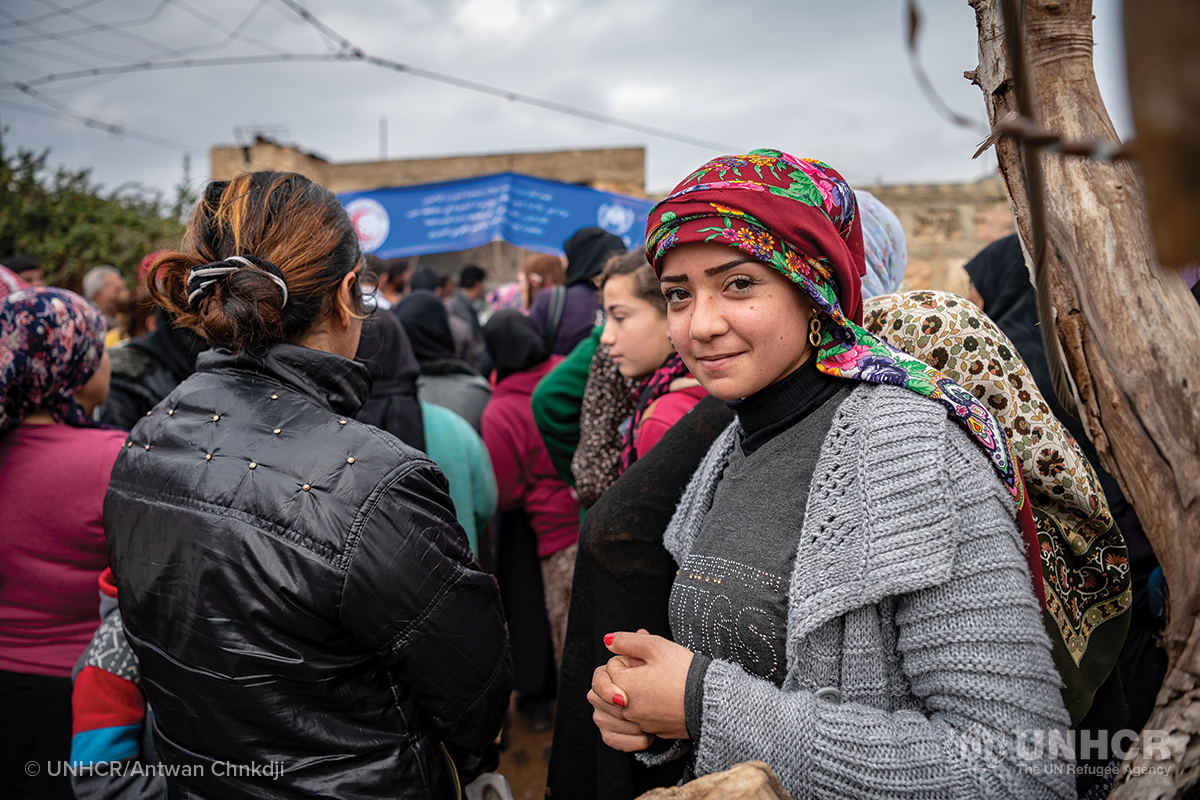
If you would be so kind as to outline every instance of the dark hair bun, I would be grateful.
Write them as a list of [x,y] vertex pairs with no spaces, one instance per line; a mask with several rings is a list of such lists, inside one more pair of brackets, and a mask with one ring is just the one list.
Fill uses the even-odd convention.
[[[193,211],[181,251],[163,253],[147,272],[146,285],[153,300],[175,316],[178,325],[201,330],[212,344],[231,349],[258,348],[281,342],[297,344],[329,314],[344,278],[358,266],[362,257],[354,227],[334,194],[297,174],[265,171],[241,174],[231,180],[209,183]],[[202,293],[188,285],[191,270],[208,265],[238,268],[206,277]],[[361,295],[356,291],[351,295],[352,313],[361,313]]]
[[209,292],[196,300],[194,308],[210,343],[224,347],[254,349],[283,339],[283,295],[277,283],[266,273],[256,268],[242,268],[218,280]]

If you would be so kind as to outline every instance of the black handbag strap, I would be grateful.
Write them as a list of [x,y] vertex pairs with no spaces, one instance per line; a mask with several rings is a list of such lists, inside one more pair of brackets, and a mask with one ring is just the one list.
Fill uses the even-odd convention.
[[545,329],[543,335],[543,341],[547,350],[553,352],[558,336],[558,332],[561,324],[565,306],[566,296],[566,286],[556,285],[550,289],[550,294]]

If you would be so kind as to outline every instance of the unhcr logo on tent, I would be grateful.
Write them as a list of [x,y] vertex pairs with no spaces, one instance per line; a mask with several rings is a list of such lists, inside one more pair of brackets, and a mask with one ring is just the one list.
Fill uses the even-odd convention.
[[635,212],[623,204],[613,202],[601,204],[597,212],[597,222],[600,227],[618,236],[625,234],[632,226],[635,220]]

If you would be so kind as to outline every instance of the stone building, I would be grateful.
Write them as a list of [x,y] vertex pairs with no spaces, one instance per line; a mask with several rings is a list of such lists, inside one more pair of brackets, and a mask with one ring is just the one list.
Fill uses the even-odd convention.
[[[500,154],[403,160],[333,163],[317,155],[258,136],[253,146],[217,146],[210,151],[212,179],[225,181],[241,172],[268,169],[298,172],[336,192],[369,190],[382,187],[414,185],[511,172],[645,198],[645,150],[641,147]],[[962,265],[987,244],[1015,230],[1003,183],[997,175],[974,183],[933,185],[871,186],[867,188],[898,215],[906,232],[909,254],[904,290],[927,288],[942,289],[966,295],[968,280]],[[487,269],[489,286],[511,280],[528,253],[505,242],[494,242],[472,250],[415,257],[416,264],[455,277],[464,265],[474,263]]]
[[867,189],[897,214],[905,231],[908,247],[908,267],[902,290],[932,288],[967,295],[968,279],[962,266],[990,242],[1016,231],[1003,180],[997,175],[973,183],[859,187]]
[[295,172],[306,176],[336,193],[439,182],[511,172],[638,197],[645,197],[645,151],[642,147],[498,154],[402,160],[333,163],[317,155],[260,137],[249,147],[228,146],[214,147],[210,152],[211,172],[213,180],[227,180],[242,172],[270,169]]

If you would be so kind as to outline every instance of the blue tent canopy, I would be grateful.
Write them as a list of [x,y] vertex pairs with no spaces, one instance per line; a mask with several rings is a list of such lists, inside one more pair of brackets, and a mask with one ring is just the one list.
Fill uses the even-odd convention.
[[471,249],[499,239],[527,249],[561,255],[563,242],[580,227],[599,226],[620,237],[629,248],[643,245],[647,216],[653,204],[647,200],[511,173],[505,173],[486,177],[415,186],[342,193],[337,196],[353,220],[364,252],[387,258]]

